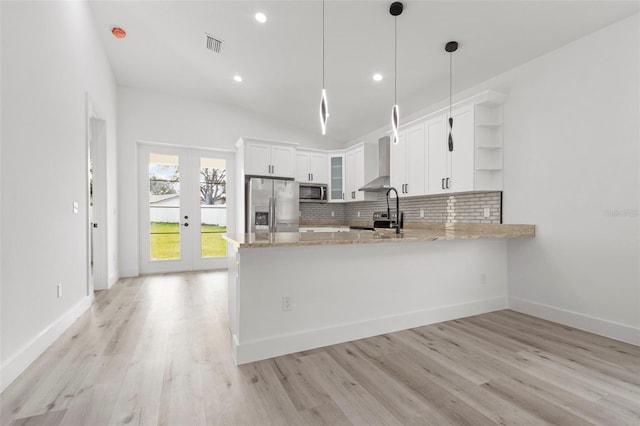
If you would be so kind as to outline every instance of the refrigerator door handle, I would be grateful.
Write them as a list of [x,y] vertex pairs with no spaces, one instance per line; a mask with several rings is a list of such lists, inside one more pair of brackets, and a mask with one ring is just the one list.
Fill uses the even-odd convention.
[[273,227],[271,232],[277,232],[277,225],[276,214],[277,198],[273,198]]
[[269,198],[268,215],[268,228],[269,232],[273,232],[273,198]]

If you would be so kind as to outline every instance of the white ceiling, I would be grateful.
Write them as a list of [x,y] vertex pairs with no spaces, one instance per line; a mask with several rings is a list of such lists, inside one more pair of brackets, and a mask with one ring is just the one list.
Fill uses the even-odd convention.
[[[91,1],[91,7],[119,84],[239,106],[311,132],[320,133],[319,110],[322,81],[322,1],[178,1]],[[461,46],[454,56],[454,93],[469,87],[639,11],[639,1],[405,1],[404,13],[398,17],[398,103],[403,116],[448,97],[449,56],[443,49],[446,41],[457,40]],[[327,131],[328,138],[345,142],[384,125],[389,121],[393,98],[394,18],[388,13],[390,1],[351,1],[327,0],[325,4],[326,40],[326,85],[330,114]],[[205,49],[205,32],[224,40],[221,55]],[[127,30],[126,39],[117,40],[109,32],[114,25]],[[259,24],[253,17],[258,10],[268,16],[267,24]],[[386,77],[378,84],[371,79],[375,71]],[[245,80],[240,84],[233,81],[235,73]]]

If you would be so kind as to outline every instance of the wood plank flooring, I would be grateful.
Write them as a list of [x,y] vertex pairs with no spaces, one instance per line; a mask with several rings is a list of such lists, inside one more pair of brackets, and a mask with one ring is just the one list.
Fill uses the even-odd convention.
[[92,307],[0,396],[1,425],[299,425],[548,425],[640,425],[640,348],[507,310],[384,335],[236,367],[231,360],[227,313],[227,276],[225,271],[159,275],[121,280],[109,291],[99,292]]

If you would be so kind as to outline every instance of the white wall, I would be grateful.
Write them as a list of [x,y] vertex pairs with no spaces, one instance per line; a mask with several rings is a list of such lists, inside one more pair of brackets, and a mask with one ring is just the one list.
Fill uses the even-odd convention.
[[[87,92],[103,113],[108,123],[108,145],[112,158],[111,167],[115,167],[116,84],[86,2],[1,2],[2,107],[1,148],[1,247],[2,255],[1,282],[1,324],[2,350],[0,356],[3,388],[65,329],[89,305],[91,298],[87,293],[87,199],[86,102]],[[56,283],[63,283],[62,298],[56,298]],[[72,214],[72,204],[76,200],[79,204],[79,214]]]
[[639,82],[640,78],[640,20],[634,15],[509,72],[509,97],[505,107],[505,159],[504,218],[508,223],[532,223],[537,225],[535,240],[509,242],[509,295],[514,308],[640,344],[639,216],[638,211],[640,186],[638,182],[640,135],[638,125],[640,114]]
[[120,86],[118,93],[118,121],[119,135],[118,139],[119,199],[120,210],[119,221],[119,238],[120,270],[121,276],[134,276],[138,274],[138,227],[136,165],[136,143],[141,141],[195,147],[234,150],[236,141],[243,136],[257,137],[263,139],[295,142],[305,147],[333,149],[342,144],[317,134],[312,134],[273,121],[249,111],[225,105],[204,101],[179,97]]

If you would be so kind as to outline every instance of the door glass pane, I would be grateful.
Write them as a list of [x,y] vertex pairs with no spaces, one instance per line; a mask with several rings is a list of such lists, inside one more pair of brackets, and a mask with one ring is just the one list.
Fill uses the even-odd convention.
[[180,189],[179,166],[179,155],[165,155],[151,153],[149,163],[149,193],[150,241],[150,260],[163,260],[180,259]]
[[208,158],[200,158],[200,212],[201,224],[200,231],[201,257],[215,257],[226,256],[226,242],[221,238],[221,234],[227,232],[227,207],[226,184],[226,163],[224,159]]

